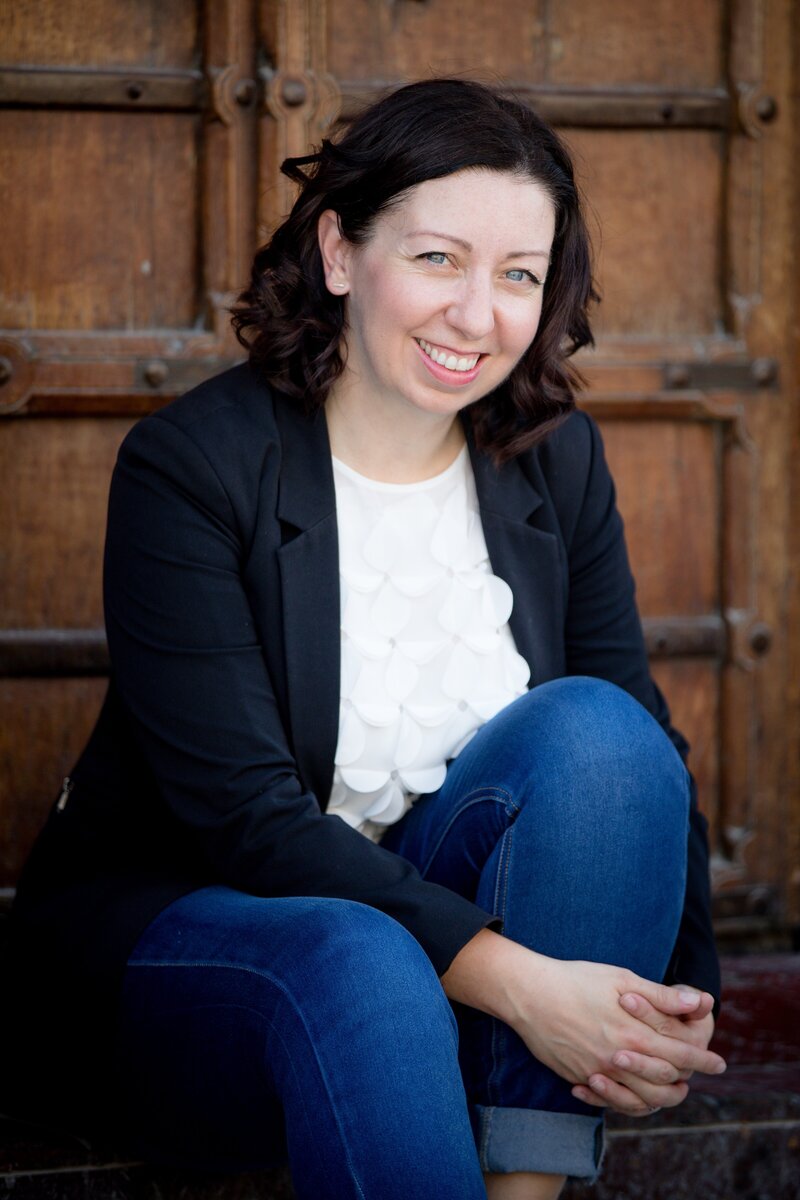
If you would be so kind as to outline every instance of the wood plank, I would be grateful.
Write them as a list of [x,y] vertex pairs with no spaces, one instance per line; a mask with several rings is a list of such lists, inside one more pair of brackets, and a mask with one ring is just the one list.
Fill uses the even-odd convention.
[[581,185],[589,200],[589,218],[594,244],[597,278],[603,299],[592,321],[597,335],[619,334],[670,338],[683,335],[709,336],[722,325],[723,301],[720,289],[720,225],[723,143],[721,136],[710,132],[677,130],[658,133],[631,131],[572,131],[565,137],[575,156]]
[[548,7],[548,79],[555,82],[590,84],[658,84],[667,80],[674,89],[715,86],[724,78],[724,7],[720,0],[682,0],[649,0],[645,11],[640,0],[604,0],[600,7],[595,0],[570,0]]
[[0,478],[4,480],[0,498],[0,526],[3,530],[0,608],[5,626],[28,628],[88,628],[102,626],[101,564],[109,480],[118,447],[131,422],[126,420],[78,418],[67,423],[49,419],[5,423],[0,440]]
[[25,0],[24,4],[12,3],[3,6],[3,62],[7,64],[74,65],[189,67],[196,63],[199,43],[198,4],[193,0],[113,0],[57,0]]
[[44,328],[89,330],[192,326],[198,317],[197,241],[198,237],[196,117],[180,114],[0,110],[0,210],[13,237],[0,238],[1,325],[9,329]]
[[719,579],[719,524],[721,515],[719,494],[718,431],[711,425],[697,423],[633,421],[621,420],[602,424],[608,459],[617,485],[619,506],[626,524],[626,534],[642,613],[647,616],[711,614],[720,610]]

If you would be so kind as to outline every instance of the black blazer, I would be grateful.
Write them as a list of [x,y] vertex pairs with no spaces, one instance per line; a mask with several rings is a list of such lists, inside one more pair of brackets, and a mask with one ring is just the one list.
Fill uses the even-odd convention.
[[[165,904],[192,889],[216,881],[262,896],[312,894],[356,899],[389,913],[416,936],[439,973],[492,916],[446,888],[423,881],[409,864],[324,812],[331,785],[338,724],[339,668],[339,584],[335,496],[325,415],[308,420],[292,402],[271,393],[247,364],[216,377],[137,425],[122,444],[111,487],[105,561],[105,606],[113,677],[98,724],[73,773],[74,787],[64,807],[55,807],[22,875],[14,917],[15,951],[36,993],[73,990],[91,1044],[114,1006],[126,960],[140,932]],[[492,569],[513,589],[512,633],[536,684],[570,673],[603,677],[628,690],[659,720],[682,755],[688,750],[649,674],[619,517],[597,427],[578,411],[546,443],[498,470],[469,444]],[[668,978],[720,992],[711,927],[705,823],[692,799],[686,908]]]

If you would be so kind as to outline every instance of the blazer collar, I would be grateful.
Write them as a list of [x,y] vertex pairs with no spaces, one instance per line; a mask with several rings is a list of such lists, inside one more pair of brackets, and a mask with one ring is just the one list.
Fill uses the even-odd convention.
[[300,530],[307,530],[335,513],[335,495],[330,445],[325,415],[322,409],[310,416],[303,412],[297,401],[278,396],[275,405],[276,419],[280,433],[282,452],[282,461],[278,502],[278,518]]
[[[320,409],[311,416],[306,415],[296,401],[280,398],[276,404],[276,417],[281,437],[283,462],[278,507],[279,518],[299,529],[307,529],[335,512],[335,496],[329,437],[324,411]],[[485,454],[476,449],[470,421],[463,420],[481,513],[491,512],[503,519],[525,524],[542,503],[541,495],[524,470],[519,456],[498,469]]]
[[524,472],[520,456],[499,467],[495,467],[490,458],[476,448],[471,423],[467,420],[463,420],[481,514],[490,512],[501,518],[524,525],[542,503],[542,498],[534,484]]

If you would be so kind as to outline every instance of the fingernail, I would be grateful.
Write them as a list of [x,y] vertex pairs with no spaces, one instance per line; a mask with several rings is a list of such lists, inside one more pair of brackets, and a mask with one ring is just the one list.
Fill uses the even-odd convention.
[[688,1005],[695,1007],[699,1004],[701,998],[699,994],[693,992],[677,989],[682,1003]]
[[621,1003],[625,1009],[631,1012],[636,1011],[638,1004],[637,997],[632,994],[626,994],[621,997]]
[[726,1071],[727,1065],[724,1060],[717,1065],[715,1069],[715,1073],[720,1074],[724,1073]]
[[590,1077],[588,1081],[592,1089],[593,1090],[602,1093],[606,1091],[606,1082],[600,1077]]
[[631,1066],[631,1061],[627,1054],[623,1053],[614,1055],[613,1060],[614,1064],[621,1068],[626,1069]]

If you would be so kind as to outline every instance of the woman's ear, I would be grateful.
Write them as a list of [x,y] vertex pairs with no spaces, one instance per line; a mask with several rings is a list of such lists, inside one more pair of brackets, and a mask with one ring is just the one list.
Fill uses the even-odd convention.
[[327,288],[335,295],[343,296],[349,291],[350,283],[349,269],[352,247],[342,233],[338,215],[333,209],[327,209],[321,215],[318,222],[318,239]]

